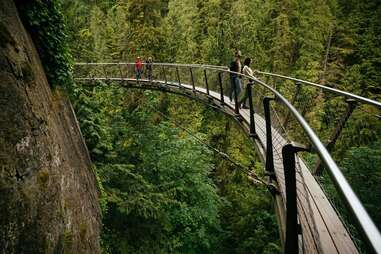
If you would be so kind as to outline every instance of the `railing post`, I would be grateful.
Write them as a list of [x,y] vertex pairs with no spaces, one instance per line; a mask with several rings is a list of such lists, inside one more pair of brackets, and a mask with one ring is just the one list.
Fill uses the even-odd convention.
[[[301,91],[301,84],[302,83],[298,82],[294,85],[296,85],[296,90],[294,95],[291,101],[291,103],[293,106],[296,101]],[[288,110],[287,114],[283,122],[283,128],[286,129],[286,127],[287,127],[290,115],[291,114],[289,110]]]
[[106,65],[101,66],[104,67],[101,69],[103,69],[106,82],[108,80],[107,73],[105,66]]
[[299,146],[295,146],[292,144],[286,144],[282,149],[282,153],[284,172],[285,180],[286,202],[286,230],[284,250],[285,254],[299,254],[298,240],[299,241],[298,237],[301,232],[300,226],[298,222],[297,197],[296,172],[295,157],[296,153],[300,151],[307,151],[310,149],[303,147]]
[[[232,92],[234,92],[235,104],[235,112],[236,116],[239,116],[239,109],[238,100],[239,102],[237,88],[237,84],[234,83],[233,87],[234,91]],[[237,81],[239,79],[238,75],[237,77]]]
[[[336,127],[332,133],[326,145],[327,151],[331,152],[346,123],[350,117],[357,105],[356,101],[352,99],[348,99],[346,100],[347,104],[347,108],[343,115],[342,116]],[[322,174],[324,168],[320,159],[318,161],[315,167],[314,174],[318,176]]]
[[190,67],[191,80],[192,84],[192,88],[193,92],[196,92],[194,79],[192,67]]
[[179,87],[182,87],[180,78],[179,69],[177,65],[176,67],[176,73],[178,81]]
[[[89,66],[89,63],[86,63],[87,68],[91,70],[89,71],[90,79],[94,86],[95,82],[94,75],[92,74],[91,69],[87,66]],[[96,68],[93,69],[96,70]]]
[[121,63],[118,63],[118,67],[121,79],[123,79],[123,76],[121,67]]
[[163,76],[165,83],[166,85],[167,83],[166,69],[165,66],[162,66]]
[[250,120],[250,137],[256,138],[258,137],[256,133],[255,125],[255,121],[254,114],[255,114],[253,105],[252,94],[252,89],[253,83],[254,82],[250,81],[247,86],[247,91],[249,100],[249,104]]
[[273,149],[272,140],[272,129],[271,124],[270,105],[270,101],[275,99],[276,98],[265,97],[263,98],[264,112],[265,117],[266,135],[266,163],[265,168],[266,172],[270,174],[274,172]]
[[205,68],[204,71],[204,76],[206,88],[207,95],[209,96],[210,94],[208,82],[207,73]]
[[224,101],[223,84],[222,86],[222,73],[220,72],[218,73],[219,83],[220,88],[221,102],[220,100],[221,105],[224,105],[225,104]]

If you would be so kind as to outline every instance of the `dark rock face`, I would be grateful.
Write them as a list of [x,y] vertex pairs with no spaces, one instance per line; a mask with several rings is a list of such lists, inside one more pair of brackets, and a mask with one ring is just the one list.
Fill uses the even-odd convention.
[[47,81],[36,50],[31,39],[21,23],[14,3],[10,0],[0,0],[0,253],[100,253],[99,234],[101,222],[95,175],[91,169],[91,163],[70,103],[66,97],[57,89],[53,94]]

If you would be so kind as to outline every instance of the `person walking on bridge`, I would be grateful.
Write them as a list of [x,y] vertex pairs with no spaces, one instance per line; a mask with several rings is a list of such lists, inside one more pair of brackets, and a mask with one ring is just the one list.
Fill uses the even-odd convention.
[[[229,94],[229,98],[231,103],[233,99],[233,95],[235,97],[240,93],[241,87],[240,81],[240,77],[238,73],[242,73],[241,72],[242,65],[240,60],[241,58],[241,51],[239,50],[238,49],[235,53],[235,59],[231,62],[230,67],[230,71],[235,72],[237,73],[230,73],[230,78],[231,88]],[[239,97],[235,98],[238,102],[238,98]]]
[[153,64],[152,64],[153,62],[152,57],[148,57],[148,60],[146,62],[146,68],[147,76],[148,80],[152,81],[152,76]]
[[143,65],[141,57],[137,57],[135,61],[135,68],[136,78],[137,80],[141,79],[142,69],[143,71]]
[[[241,93],[240,98],[238,102],[239,107],[243,104],[242,108],[248,108],[248,106],[246,106],[246,103],[249,98],[249,94],[248,89],[251,89],[252,79],[249,79],[247,83],[244,82],[243,88],[244,90],[242,94]],[[242,73],[247,76],[255,78],[254,77],[254,73],[252,69],[250,67],[252,60],[251,58],[246,58],[244,61],[244,66],[242,70]]]

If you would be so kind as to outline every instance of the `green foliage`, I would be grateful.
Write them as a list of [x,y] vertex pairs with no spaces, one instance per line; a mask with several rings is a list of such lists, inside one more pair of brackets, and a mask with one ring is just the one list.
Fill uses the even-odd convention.
[[[220,210],[221,218],[221,225],[223,232],[220,240],[222,253],[280,253],[281,251],[279,244],[275,239],[279,239],[277,225],[274,216],[271,196],[263,186],[258,186],[254,185],[249,181],[245,172],[239,171],[230,164],[216,157],[215,161],[216,167],[213,176],[219,190],[218,194],[228,201]],[[197,127],[199,131],[207,133],[208,138],[213,146],[228,154],[236,160],[255,169],[258,176],[263,174],[263,167],[253,149],[253,144],[245,137],[239,134],[241,131],[238,126],[234,125],[222,115],[214,113],[209,110],[204,110],[202,113],[203,124]],[[193,104],[189,108],[195,110],[194,102],[189,104]],[[190,116],[194,120],[194,116]]]
[[[156,59],[163,59],[164,55],[160,50],[165,44],[163,30],[160,28],[161,24],[161,14],[166,8],[163,1],[154,0],[144,1],[106,1],[102,4],[97,5],[92,2],[66,0],[63,5],[65,12],[71,17],[67,20],[68,28],[74,32],[70,34],[69,39],[73,47],[72,49],[75,59],[107,61],[134,60],[138,54],[145,57],[152,56]],[[109,8],[103,8],[106,4]]]
[[[242,150],[242,143],[246,142],[243,136],[224,141],[229,135],[224,127],[224,118],[194,103],[185,101],[176,97],[158,96],[150,92],[140,93],[127,93],[120,88],[100,85],[87,89],[76,87],[75,106],[83,134],[87,141],[91,156],[96,165],[97,174],[102,183],[104,194],[101,200],[104,212],[102,246],[105,253],[119,252],[124,253],[215,253],[219,251],[234,253],[277,251],[277,228],[272,210],[271,199],[264,189],[253,188],[244,172],[235,172],[234,168],[218,159],[213,159],[212,153],[158,115],[154,109],[159,109],[182,122],[195,131],[210,133],[210,136],[203,134],[203,138],[211,139],[213,143],[223,149],[228,147],[230,142],[233,146],[226,152],[248,164],[253,158],[245,161],[245,154],[253,155],[250,143]],[[229,127],[233,133],[239,132],[237,127]],[[192,114],[181,114],[182,110],[189,112],[192,108]]]
[[38,49],[49,83],[52,87],[56,87],[58,85],[70,88],[73,82],[72,75],[72,59],[68,48],[66,31],[63,14],[62,15],[60,4],[58,0],[51,1],[49,0],[34,0],[20,6],[21,10],[22,16],[31,34]]
[[272,213],[272,206],[266,189],[254,186],[248,182],[246,176],[233,171],[229,177],[234,181],[225,185],[229,187],[224,189],[223,196],[230,201],[229,206],[225,206],[221,211],[223,224],[222,227],[225,232],[223,236],[223,253],[280,253],[282,249],[273,241],[268,241],[278,235],[276,222]]
[[[212,250],[230,253],[273,253],[279,251],[274,221],[269,198],[262,189],[251,186],[243,173],[237,173],[232,165],[218,158],[211,160],[204,156],[205,149],[193,143],[183,131],[175,129],[150,108],[154,107],[167,114],[207,142],[245,165],[251,165],[259,171],[261,167],[250,143],[243,137],[232,123],[196,104],[179,98],[140,92],[125,93],[120,90],[100,85],[92,89],[77,89],[75,108],[106,193],[107,210],[103,240],[107,250],[112,251],[165,253],[172,252],[208,252]],[[378,16],[380,6],[377,1],[305,0],[269,1],[219,0],[117,1],[113,0],[91,1],[65,0],[63,7],[68,16],[69,38],[72,52],[77,61],[132,61],[137,55],[154,57],[155,61],[217,64],[228,65],[235,47],[241,49],[244,55],[253,57],[253,68],[281,73],[330,85],[375,99],[380,100],[380,20]],[[380,120],[373,116],[380,112],[368,106],[359,106],[346,124],[333,152],[336,159],[342,162],[343,171],[358,192],[363,194],[363,171],[378,175],[370,171],[372,164],[364,159],[367,154],[374,156],[373,160],[379,159],[374,146],[368,147],[381,133]],[[327,141],[345,109],[346,103],[340,98],[329,96],[312,88],[303,88],[295,104],[323,141]],[[208,200],[211,209],[205,216],[202,226],[197,218],[203,205],[197,202],[200,190],[211,190]],[[264,81],[275,86],[290,100],[295,92],[294,83],[268,79]],[[290,120],[289,127],[292,139],[307,142],[306,136],[294,120]],[[379,199],[360,194],[367,207],[373,210]],[[326,176],[323,181],[329,194],[338,199],[330,182]],[[178,180],[177,173],[191,171],[184,176],[193,188]],[[316,161],[316,155],[306,157],[312,168]],[[350,167],[353,160],[362,161],[360,166]],[[368,186],[377,191],[376,181]]]
[[179,130],[173,128],[166,122],[155,123],[156,116],[147,105],[157,103],[155,98],[148,94],[140,99],[147,100],[134,109],[135,105],[128,105],[132,95],[128,95],[118,88],[99,86],[92,91],[79,89],[76,90],[78,100],[75,105],[83,133],[88,143],[91,155],[97,166],[97,173],[101,180],[106,196],[107,207],[104,217],[105,232],[103,236],[104,249],[123,252],[146,253],[153,249],[160,253],[172,252],[177,253],[209,253],[216,247],[219,224],[218,212],[222,202],[218,196],[216,188],[208,176],[212,168],[209,151],[186,137],[181,137]]
[[346,89],[371,98],[380,100],[380,91],[381,75],[380,71],[381,43],[379,39],[381,28],[381,20],[376,16],[381,10],[380,4],[376,1],[367,0],[360,3],[354,1],[350,1],[344,4],[340,1],[342,8],[340,14],[342,18],[340,24],[342,27],[338,34],[338,44],[344,45],[340,48],[339,55],[339,59],[342,60],[347,68],[345,70],[346,82],[340,82]]
[[94,164],[93,166],[93,170],[96,177],[97,185],[100,194],[99,199],[99,203],[101,208],[102,214],[106,214],[107,212],[107,202],[108,204],[107,194],[103,186],[102,180],[98,172],[98,170],[96,170],[96,166]]
[[[379,187],[379,184],[381,180],[381,174],[380,170],[381,166],[381,140],[379,139],[369,146],[363,146],[352,148],[348,151],[343,161],[339,165],[348,181],[371,216],[376,225],[380,228],[381,222],[381,209],[379,206],[379,201],[381,198],[381,191]],[[352,216],[343,202],[339,193],[335,189],[333,183],[329,180],[329,176],[326,174],[322,178],[322,182],[326,190],[330,195],[332,201],[343,217],[352,234],[363,253],[373,253],[367,249],[366,244],[361,239],[361,232],[358,231],[353,224]]]
[[[353,148],[348,151],[348,154],[341,164],[343,172],[354,189],[357,190],[357,194],[364,205],[371,215],[374,221],[377,225],[381,225],[381,208],[378,204],[379,200],[381,200],[381,191],[378,187],[381,180],[381,138],[368,147],[363,147]],[[372,190],[372,195],[369,195],[369,190]]]

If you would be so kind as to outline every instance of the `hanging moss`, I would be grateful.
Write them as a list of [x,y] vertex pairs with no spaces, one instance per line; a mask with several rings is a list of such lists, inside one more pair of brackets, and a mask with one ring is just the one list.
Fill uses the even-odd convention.
[[70,88],[73,83],[72,72],[72,67],[73,61],[68,49],[66,30],[64,21],[64,17],[61,11],[61,7],[59,1],[55,0],[34,0],[18,6],[23,21],[28,30],[31,34],[37,48],[48,79],[49,83],[53,88],[57,86],[62,86]]

